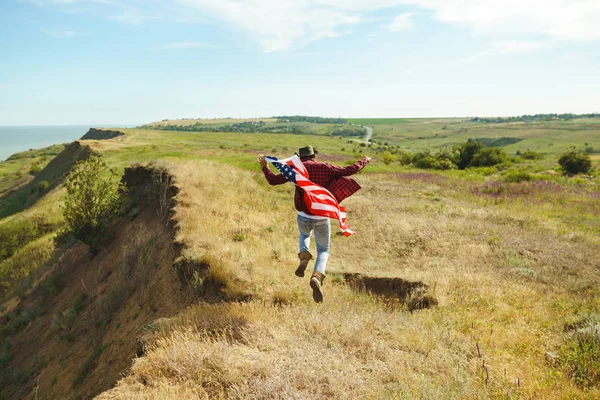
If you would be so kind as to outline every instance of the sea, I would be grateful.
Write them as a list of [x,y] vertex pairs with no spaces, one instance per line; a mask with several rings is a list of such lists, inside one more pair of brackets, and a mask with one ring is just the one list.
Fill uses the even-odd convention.
[[[72,125],[68,126],[0,126],[0,161],[4,161],[13,154],[32,149],[37,149],[47,147],[54,144],[58,144],[70,142],[80,138],[89,130],[90,125]],[[115,128],[118,126],[112,125],[92,125],[95,127]]]

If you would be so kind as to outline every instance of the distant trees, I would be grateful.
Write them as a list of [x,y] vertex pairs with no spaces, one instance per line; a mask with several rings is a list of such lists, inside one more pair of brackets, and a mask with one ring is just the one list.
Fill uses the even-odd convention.
[[280,123],[285,122],[305,122],[321,124],[347,124],[349,120],[342,118],[329,118],[325,117],[305,116],[301,116],[297,115],[295,116],[274,116]]
[[92,155],[88,159],[78,162],[65,181],[67,193],[64,205],[64,214],[66,225],[65,233],[70,233],[77,239],[91,246],[93,252],[97,251],[105,229],[118,212],[121,204],[121,194],[125,188],[117,181],[118,173],[114,170],[109,169],[105,161],[101,155]]
[[600,113],[576,114],[568,113],[558,114],[554,114],[543,114],[527,115],[507,117],[475,117],[467,122],[494,123],[524,122],[544,121],[561,120],[565,121],[584,118],[600,118]]
[[574,148],[572,148],[566,152],[562,154],[558,161],[559,164],[564,173],[568,174],[589,173],[592,166],[591,159],[589,155]]
[[341,136],[345,137],[354,136],[363,136],[367,134],[367,130],[361,126],[349,125],[345,125],[340,127],[335,127],[329,134],[333,136]]
[[285,133],[304,134],[308,134],[312,133],[302,125],[298,124],[268,125],[261,121],[256,122],[245,122],[223,125],[214,125],[199,123],[187,125],[161,125],[145,126],[142,128],[149,129],[171,131],[196,132],[229,132],[246,133],[269,132]]
[[315,134],[317,130],[309,124],[331,124],[342,125],[333,128],[330,134],[341,136],[361,136],[366,135],[366,129],[363,127],[349,124],[347,120],[340,118],[331,118],[300,116],[283,116],[277,117],[277,123],[266,123],[263,121],[246,121],[229,124],[215,124],[198,122],[186,125],[176,124],[146,125],[140,127],[146,129],[172,131],[195,132],[223,132],[254,133],[258,132],[269,133]]

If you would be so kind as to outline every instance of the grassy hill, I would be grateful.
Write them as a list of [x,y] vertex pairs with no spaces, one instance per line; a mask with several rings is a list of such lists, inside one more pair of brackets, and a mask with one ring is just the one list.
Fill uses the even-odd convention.
[[365,135],[366,131],[363,127],[352,124],[347,120],[342,118],[331,118],[300,116],[281,116],[264,119],[196,119],[165,120],[144,125],[140,128],[173,131],[196,132],[225,132],[248,133],[281,133],[311,135],[331,135],[355,137]]
[[506,151],[513,154],[517,151],[533,150],[546,154],[555,156],[561,154],[570,146],[574,146],[580,149],[591,147],[600,153],[600,119],[579,119],[570,121],[515,122],[509,123],[488,123],[468,122],[468,119],[448,118],[436,119],[350,119],[349,121],[356,124],[373,126],[374,133],[373,140],[380,142],[386,142],[391,146],[399,146],[404,149],[415,150],[426,148],[438,149],[462,143],[471,138],[514,138],[520,140],[505,147]]
[[[349,123],[374,127],[371,147],[351,138],[325,134],[299,135],[264,133],[162,131],[154,129],[122,129],[124,137],[79,143],[105,155],[110,165],[123,169],[134,163],[151,163],[150,170],[167,171],[177,189],[173,205],[173,231],[165,228],[153,209],[135,203],[119,221],[104,250],[87,262],[83,245],[54,249],[51,232],[27,241],[29,258],[18,252],[0,263],[0,279],[9,279],[0,314],[5,331],[0,332],[0,382],[6,399],[18,393],[40,398],[158,399],[163,398],[552,398],[597,398],[600,394],[600,345],[594,330],[600,322],[600,177],[570,177],[544,172],[556,168],[559,154],[570,146],[600,148],[599,124],[591,119],[565,122],[481,124],[454,119],[355,119]],[[350,227],[360,233],[349,238],[333,234],[323,305],[313,303],[307,279],[295,278],[297,239],[292,185],[268,186],[255,159],[261,153],[286,157],[308,143],[318,148],[320,159],[344,166],[366,153],[374,160],[356,179],[364,188],[345,202]],[[423,170],[383,161],[384,150],[439,149],[471,138],[519,138],[503,148],[512,153],[529,149],[545,154],[543,159],[514,162],[499,169],[481,168],[446,171]],[[0,220],[0,229],[16,221],[29,221],[40,215],[52,215],[52,230],[61,226],[60,208],[64,190],[59,184],[36,201]],[[35,161],[36,157],[15,167],[0,164],[4,185],[24,185],[15,176]],[[508,171],[524,169],[536,179],[514,183],[504,179]],[[41,332],[49,349],[34,352],[30,338]],[[172,289],[168,297],[152,298],[147,285],[157,276],[156,294]],[[69,312],[82,292],[86,296],[75,314]],[[148,192],[139,198],[162,198],[161,190]],[[142,338],[141,357],[136,358],[136,338]],[[56,279],[55,271],[67,271],[62,281]],[[18,277],[6,273],[19,269]]]

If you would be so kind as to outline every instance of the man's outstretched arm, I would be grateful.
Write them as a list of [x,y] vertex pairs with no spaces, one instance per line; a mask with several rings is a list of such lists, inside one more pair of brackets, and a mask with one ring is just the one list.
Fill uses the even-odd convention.
[[331,165],[331,170],[336,177],[343,176],[349,176],[355,174],[361,170],[370,162],[371,158],[365,155],[358,161],[352,165],[345,167]]
[[266,179],[270,185],[279,185],[288,182],[285,176],[281,173],[276,175],[272,172],[268,166],[268,163],[265,158],[264,155],[260,155],[257,159],[257,161],[261,166]]

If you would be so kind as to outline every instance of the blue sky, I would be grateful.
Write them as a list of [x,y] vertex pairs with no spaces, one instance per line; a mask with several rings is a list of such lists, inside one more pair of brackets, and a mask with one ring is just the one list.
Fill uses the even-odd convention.
[[552,112],[600,112],[600,0],[164,0],[0,0],[0,125],[101,124],[138,124],[168,118],[201,117],[262,117],[287,114],[358,117],[484,116]]

